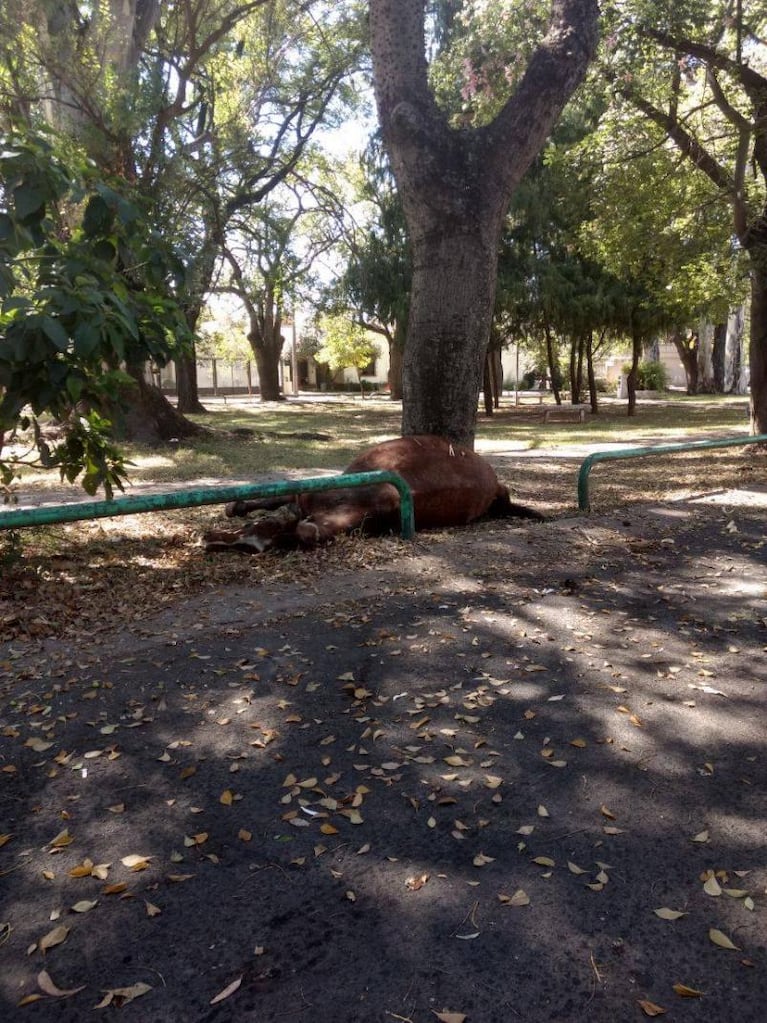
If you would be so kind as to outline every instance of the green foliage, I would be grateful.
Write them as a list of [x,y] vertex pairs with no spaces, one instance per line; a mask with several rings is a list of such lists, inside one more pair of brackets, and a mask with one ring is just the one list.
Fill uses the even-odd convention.
[[[638,364],[637,373],[637,386],[638,390],[663,391],[668,388],[668,374],[664,365],[658,361],[642,361]],[[628,375],[632,366],[628,364],[623,367],[624,374]]]
[[[82,484],[90,494],[103,485],[108,492],[124,478],[124,463],[108,439],[110,423],[96,411],[120,399],[132,379],[120,369],[123,364],[140,364],[148,358],[164,363],[185,339],[185,325],[171,290],[182,275],[182,266],[148,228],[140,207],[94,175],[93,167],[63,161],[50,140],[26,131],[9,135],[0,160],[0,432],[32,422],[39,465],[59,467],[62,477],[72,481],[82,473]],[[47,448],[36,422],[46,412],[64,425],[65,439],[53,452]],[[14,475],[14,458],[8,458],[0,468],[6,481]]]
[[371,209],[370,221],[363,230],[361,239],[355,239],[347,267],[334,297],[338,305],[346,304],[368,322],[374,322],[396,330],[396,324],[404,326],[408,315],[412,270],[405,217],[392,175],[380,139],[375,136],[360,161],[365,178],[360,197]]
[[360,374],[378,354],[378,349],[364,329],[347,318],[342,316],[325,315],[320,322],[321,345],[314,358],[319,362],[327,364],[333,372],[345,368],[355,368]]

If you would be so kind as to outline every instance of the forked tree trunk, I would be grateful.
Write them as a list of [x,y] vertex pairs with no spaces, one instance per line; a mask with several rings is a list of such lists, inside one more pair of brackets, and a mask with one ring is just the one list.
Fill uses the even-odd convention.
[[698,336],[694,335],[689,339],[683,334],[677,331],[670,338],[675,347],[680,360],[684,369],[686,380],[686,394],[693,395],[698,394],[699,380],[698,357]]
[[597,44],[597,0],[553,0],[548,31],[532,55],[520,83],[490,124],[473,130],[453,130],[429,86],[425,31],[426,3],[413,0],[370,0],[368,7],[375,90],[379,119],[403,206],[412,247],[413,273],[409,323],[403,366],[403,434],[434,433],[473,447],[477,405],[494,307],[498,241],[511,196],[546,139],[565,104],[583,78]]

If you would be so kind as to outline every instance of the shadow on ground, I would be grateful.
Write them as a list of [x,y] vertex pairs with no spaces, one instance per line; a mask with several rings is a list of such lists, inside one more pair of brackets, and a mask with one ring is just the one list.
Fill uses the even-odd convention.
[[[3,651],[0,883],[0,1018],[73,1023],[91,1017],[157,1023],[431,1021],[446,1011],[473,1023],[643,1019],[660,1007],[671,1020],[761,1021],[767,992],[764,720],[767,632],[763,603],[767,578],[763,511],[726,504],[637,506],[607,517],[525,526],[495,523],[417,539],[414,555],[401,561],[398,541],[375,541],[392,554],[366,569],[277,585],[241,585],[163,609],[156,617],[87,639],[9,644]],[[72,995],[19,1003],[39,992],[42,971]],[[93,1010],[110,990],[111,1006]]]

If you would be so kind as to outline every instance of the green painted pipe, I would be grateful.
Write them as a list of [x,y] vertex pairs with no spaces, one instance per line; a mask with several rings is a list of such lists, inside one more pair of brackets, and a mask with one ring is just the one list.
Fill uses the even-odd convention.
[[579,473],[577,486],[579,510],[586,511],[590,509],[588,482],[589,474],[594,464],[603,461],[662,455],[691,450],[721,448],[759,443],[767,443],[767,433],[741,438],[724,438],[694,442],[659,445],[650,447],[618,449],[613,451],[595,452],[587,456],[582,463]]
[[389,471],[373,471],[273,483],[257,483],[233,486],[221,485],[205,488],[191,488],[169,493],[155,494],[92,502],[76,503],[0,512],[0,529],[8,529],[192,507],[258,498],[289,497],[303,492],[322,491],[384,483],[390,483],[396,487],[400,496],[401,537],[411,540],[415,531],[413,496],[410,487],[399,474]]

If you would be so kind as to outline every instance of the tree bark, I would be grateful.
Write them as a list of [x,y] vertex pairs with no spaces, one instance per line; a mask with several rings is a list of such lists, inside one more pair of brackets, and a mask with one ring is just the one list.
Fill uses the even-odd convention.
[[632,332],[632,359],[630,371],[627,377],[627,389],[628,393],[627,416],[634,416],[636,412],[636,394],[638,379],[638,367],[642,352],[642,339],[638,331]]
[[389,367],[388,380],[391,401],[397,401],[402,399],[402,384],[405,329],[398,324],[395,327],[395,333],[389,344],[389,357],[390,363]]
[[558,406],[562,403],[559,385],[559,375],[556,364],[556,355],[554,345],[554,341],[550,325],[547,320],[545,324],[546,350],[548,371],[555,402]]
[[680,331],[675,331],[670,339],[674,345],[685,372],[686,382],[686,394],[693,395],[698,394],[699,380],[698,355],[698,335],[694,333],[689,340]]
[[585,339],[587,374],[590,404],[592,414],[597,415],[599,410],[597,385],[594,362],[593,332],[589,332]]
[[726,371],[727,322],[715,324],[711,359],[712,363],[714,394],[724,394],[726,389],[726,383],[725,379]]
[[751,251],[751,314],[749,348],[750,385],[750,421],[752,434],[767,434],[767,245],[763,250],[758,252]]
[[403,434],[435,433],[472,447],[484,359],[493,315],[498,245],[502,224],[511,196],[585,72],[597,42],[597,0],[554,0],[547,36],[536,49],[517,88],[491,124],[472,130],[452,130],[429,88],[425,50],[425,3],[412,0],[370,0],[369,7],[375,90],[379,119],[402,201],[413,251],[413,277],[409,324],[403,366]]
[[443,226],[441,238],[430,234],[418,237],[414,242],[414,272],[411,297],[408,337],[403,358],[403,435],[435,434],[472,447],[479,392],[494,303],[497,260],[497,238],[494,232],[490,242],[481,230],[467,228],[448,233]]
[[203,414],[207,411],[201,402],[199,396],[197,373],[196,356],[194,350],[174,360],[177,392],[177,410],[183,414]]
[[276,344],[260,337],[255,339],[253,334],[249,334],[248,337],[254,356],[258,373],[260,397],[262,401],[284,401],[284,396],[280,387],[279,372],[279,364],[282,348],[282,339],[280,335]]
[[112,412],[115,436],[121,439],[132,440],[150,444],[156,444],[200,435],[206,432],[204,428],[188,420],[178,412],[158,389],[146,381],[142,366],[130,366],[126,369],[135,382],[128,395],[129,407],[125,412]]

